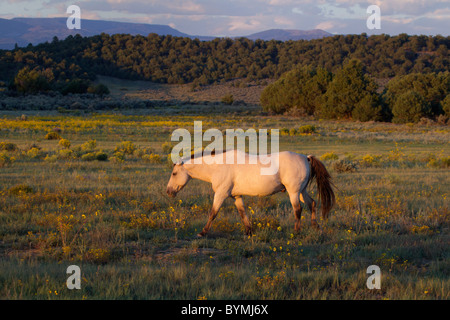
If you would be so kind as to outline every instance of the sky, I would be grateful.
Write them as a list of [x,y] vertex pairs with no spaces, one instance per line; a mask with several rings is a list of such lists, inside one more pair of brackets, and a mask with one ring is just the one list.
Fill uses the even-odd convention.
[[[302,30],[321,29],[334,34],[385,34],[396,35],[400,33],[450,36],[450,0],[337,0],[333,1],[325,0],[97,0],[64,1],[50,0],[0,0],[0,18],[27,17],[68,17],[66,10],[71,5],[78,5],[81,10],[81,19],[94,19],[168,25],[180,31],[191,35],[208,36],[244,36],[269,29],[298,29]],[[367,20],[376,21],[371,18],[373,11],[367,12],[368,7],[375,4],[380,10],[380,29],[368,29]]]

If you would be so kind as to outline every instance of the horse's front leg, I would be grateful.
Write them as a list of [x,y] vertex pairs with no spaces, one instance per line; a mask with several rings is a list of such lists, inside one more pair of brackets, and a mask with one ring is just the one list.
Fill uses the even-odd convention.
[[202,237],[206,235],[211,227],[213,221],[216,217],[224,201],[228,196],[228,194],[221,192],[216,192],[214,196],[214,199],[212,208],[210,212],[208,221],[204,228],[203,229],[197,236]]

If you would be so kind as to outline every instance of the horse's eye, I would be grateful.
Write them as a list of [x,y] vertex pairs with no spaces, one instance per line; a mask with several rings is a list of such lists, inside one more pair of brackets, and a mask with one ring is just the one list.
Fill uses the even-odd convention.
[[178,173],[176,173],[174,171],[173,176],[174,176]]

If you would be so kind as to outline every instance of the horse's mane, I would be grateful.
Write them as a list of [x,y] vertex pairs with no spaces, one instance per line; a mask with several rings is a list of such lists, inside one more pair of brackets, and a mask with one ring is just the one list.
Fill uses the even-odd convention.
[[[189,160],[187,159],[193,160],[198,157],[203,157],[204,155],[204,151],[205,151],[204,149],[199,152],[193,153],[191,153],[190,157],[183,158],[183,160]],[[223,154],[224,152],[231,151],[229,150],[228,150],[217,152],[216,151],[214,148],[210,153],[210,155],[214,155],[212,156]]]
[[[193,160],[196,158],[205,156],[204,155],[204,151],[205,151],[204,149],[198,152],[192,152],[190,156],[187,156],[180,159],[182,163],[186,162],[188,160]],[[222,154],[228,151],[232,151],[230,150],[224,150],[217,152],[216,151],[214,148],[210,153],[210,155],[214,155],[213,156]]]
[[[184,163],[189,160],[193,160],[196,158],[200,157],[200,158],[204,156],[204,154],[205,150],[203,149],[200,151],[196,152],[192,152],[190,156],[187,156],[180,159],[182,163]],[[238,151],[240,150],[234,149],[230,149],[218,151],[217,152],[214,148],[210,153],[209,155],[213,156],[220,155],[227,152],[232,151]]]

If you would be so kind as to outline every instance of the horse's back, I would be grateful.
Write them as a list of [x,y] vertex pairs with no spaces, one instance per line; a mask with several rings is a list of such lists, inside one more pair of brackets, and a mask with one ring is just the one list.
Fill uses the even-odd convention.
[[235,162],[233,165],[220,166],[219,171],[226,171],[221,174],[218,173],[216,183],[220,185],[229,185],[232,189],[232,195],[257,195],[261,196],[268,195],[287,189],[288,191],[300,188],[309,179],[309,168],[307,156],[287,151],[268,155],[271,161],[275,161],[278,168],[273,174],[265,175],[261,173],[261,168],[270,166],[267,164],[261,164],[260,160],[257,156],[248,154],[240,151],[226,151],[232,153],[234,160],[245,159],[245,164],[239,164]]
[[[280,167],[274,174],[275,176],[286,175],[290,175],[288,174],[303,172],[309,169],[308,160],[306,155],[296,153],[289,151],[281,151],[283,152],[268,154],[266,157]],[[224,163],[227,163],[227,159],[233,159],[231,167],[226,168],[222,167],[225,170],[232,170],[238,172],[243,171],[250,172],[248,171],[258,170],[262,167],[266,167],[270,165],[265,160],[263,165],[262,156],[250,154],[237,150],[224,151],[223,158]]]
[[[225,165],[220,165],[215,168],[222,173],[217,172],[217,185],[231,186],[231,195],[235,196],[238,195],[263,196],[269,195],[281,191],[283,188],[280,181],[278,169],[275,174],[269,175],[261,174],[262,168],[267,168],[271,164],[265,164],[261,162],[260,156],[255,155],[236,150],[229,150],[223,156]],[[228,155],[230,159],[234,159],[233,163],[228,163],[225,161]],[[278,164],[278,160],[274,158],[270,159],[277,162],[275,163]]]

